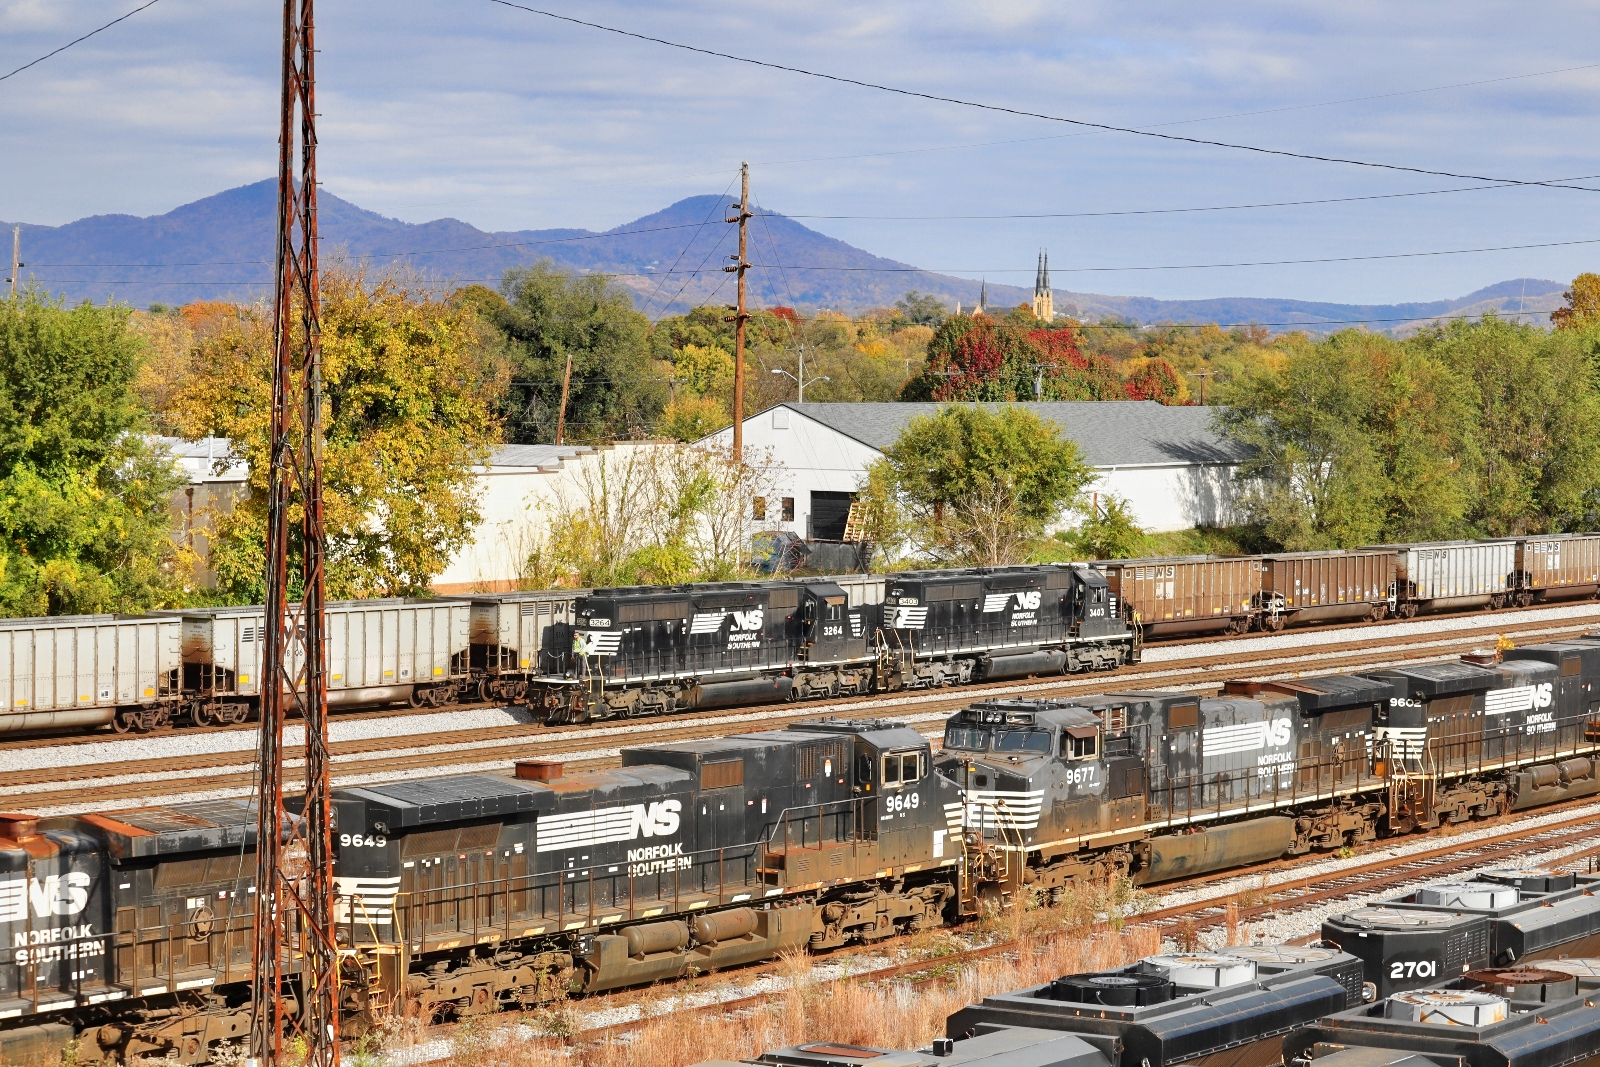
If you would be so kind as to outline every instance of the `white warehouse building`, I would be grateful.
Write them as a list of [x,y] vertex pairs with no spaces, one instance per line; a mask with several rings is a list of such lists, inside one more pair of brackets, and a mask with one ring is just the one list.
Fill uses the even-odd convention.
[[[1105,401],[1101,402],[1028,402],[1019,404],[1058,426],[1098,475],[1088,491],[1112,494],[1127,501],[1135,521],[1147,531],[1163,532],[1234,522],[1233,477],[1246,452],[1212,428],[1212,407],[1162,405],[1152,401]],[[869,465],[880,457],[914,417],[936,413],[943,405],[936,403],[871,402],[867,403],[783,403],[745,419],[743,433],[746,450],[768,450],[783,467],[783,498],[768,506],[766,519],[773,527],[824,540],[840,540],[849,507]],[[731,445],[731,426],[705,439],[725,448]]]

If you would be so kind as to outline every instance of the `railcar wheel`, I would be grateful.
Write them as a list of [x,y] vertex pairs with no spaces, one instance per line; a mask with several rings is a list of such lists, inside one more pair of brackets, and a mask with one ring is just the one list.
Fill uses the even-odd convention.
[[135,724],[132,719],[126,711],[120,710],[115,713],[111,724],[115,732],[119,734],[127,734],[133,732]]
[[428,695],[426,691],[419,687],[414,686],[409,696],[408,701],[411,707],[415,709],[421,709],[428,701]]

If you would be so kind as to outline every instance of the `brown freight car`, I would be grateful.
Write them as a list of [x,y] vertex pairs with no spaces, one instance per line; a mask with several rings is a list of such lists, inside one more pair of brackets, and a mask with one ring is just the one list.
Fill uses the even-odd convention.
[[1517,541],[1516,563],[1517,601],[1525,605],[1537,601],[1586,597],[1600,592],[1600,535],[1571,534],[1524,538]]
[[1344,619],[1382,619],[1391,611],[1396,569],[1396,554],[1393,550],[1361,550],[1289,553],[1264,556],[1262,562],[1261,628],[1279,631],[1285,625]]
[[1194,556],[1152,560],[1108,561],[1095,564],[1106,574],[1111,591],[1123,607],[1124,616],[1140,624],[1146,635],[1198,633],[1218,631],[1241,633],[1250,628],[1262,588],[1262,565],[1259,558]]

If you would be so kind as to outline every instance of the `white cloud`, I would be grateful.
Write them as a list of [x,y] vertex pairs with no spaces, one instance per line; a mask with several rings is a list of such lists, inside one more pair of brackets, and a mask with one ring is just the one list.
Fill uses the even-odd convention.
[[[371,209],[416,221],[450,214],[488,229],[616,225],[689,194],[720,191],[741,159],[750,159],[762,204],[798,214],[863,215],[1094,211],[1334,197],[1446,187],[1458,182],[1285,160],[1110,134],[1064,136],[1072,127],[871,92],[645,44],[476,1],[363,0],[318,11],[321,174],[331,190]],[[556,10],[657,36],[874,81],[1065,115],[1197,136],[1466,172],[1538,178],[1600,173],[1592,137],[1600,70],[1236,118],[1219,117],[1589,63],[1600,12],[1584,3],[1264,4],[957,2],[678,4],[564,1]],[[816,227],[881,254],[935,268],[1018,269],[1004,280],[1030,279],[1035,247],[1048,243],[1062,286],[1165,296],[1251,294],[1368,301],[1437,298],[1520,273],[1565,278],[1600,258],[1584,249],[1354,265],[1134,274],[1069,274],[1068,267],[1351,255],[1600,236],[1600,193],[1514,190],[1268,211],[1069,220],[815,223]],[[0,86],[0,216],[51,224],[115,210],[147,215],[274,172],[279,12],[244,0],[168,0]],[[3,64],[8,70],[129,9],[129,0],[0,0]],[[927,153],[902,150],[1014,139],[1022,143]]]

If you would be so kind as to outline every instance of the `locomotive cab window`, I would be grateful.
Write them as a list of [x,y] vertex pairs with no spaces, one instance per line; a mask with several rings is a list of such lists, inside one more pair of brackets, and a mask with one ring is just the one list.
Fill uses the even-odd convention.
[[1096,759],[1098,755],[1098,729],[1094,727],[1068,727],[1066,733],[1063,737],[1062,752],[1064,757],[1074,760],[1083,760]]
[[1015,729],[996,732],[995,737],[995,752],[1025,752],[1049,754],[1052,748],[1051,738],[1049,732],[1036,729]]
[[918,753],[894,753],[882,756],[882,781],[884,788],[913,785],[923,777],[922,755]]

